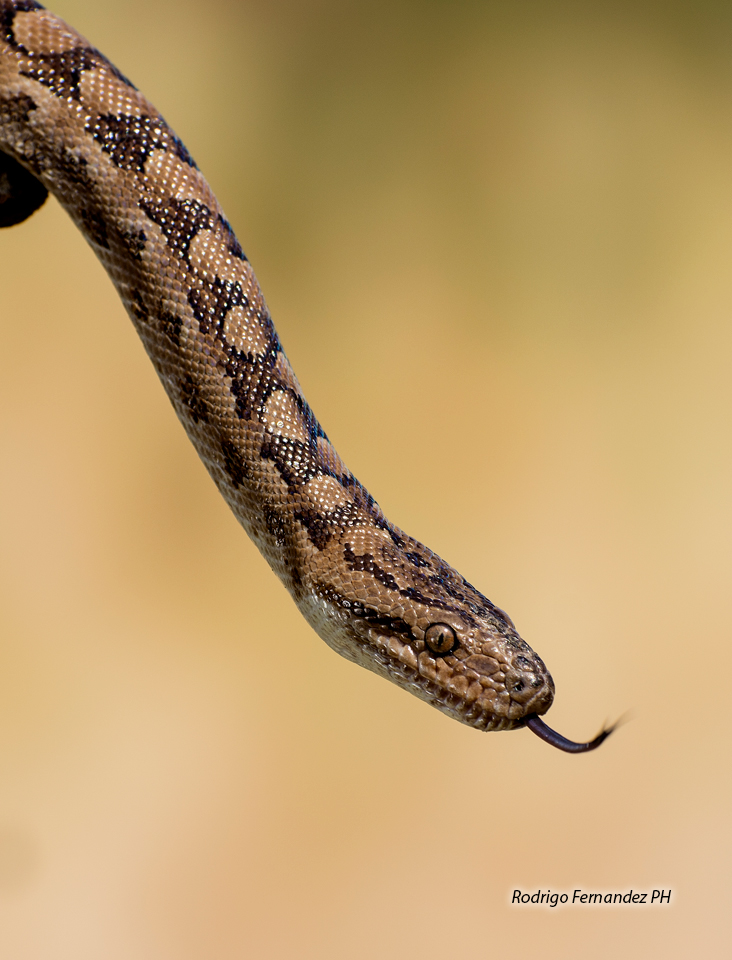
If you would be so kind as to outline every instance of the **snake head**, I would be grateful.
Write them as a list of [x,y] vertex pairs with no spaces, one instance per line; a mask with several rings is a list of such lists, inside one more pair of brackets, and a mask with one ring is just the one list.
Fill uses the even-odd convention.
[[333,648],[347,658],[381,674],[452,717],[481,730],[505,730],[524,725],[526,717],[546,713],[553,701],[554,683],[543,662],[516,631],[510,619],[438,556],[400,531],[359,527],[346,530],[337,542],[331,542],[317,557],[317,574],[301,608],[306,617]]

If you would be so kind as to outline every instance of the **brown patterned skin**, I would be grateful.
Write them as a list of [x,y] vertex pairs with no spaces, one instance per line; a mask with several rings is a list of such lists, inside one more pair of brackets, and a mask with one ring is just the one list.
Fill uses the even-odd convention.
[[33,0],[0,0],[0,226],[21,221],[43,202],[46,187],[68,211],[107,270],[122,299],[184,427],[223,496],[315,630],[337,652],[387,678],[460,721],[483,730],[514,729],[552,705],[554,684],[542,661],[518,635],[510,619],[434,553],[392,525],[369,494],[343,464],[308,405],[281,346],[253,271],[210,189],[182,143],[130,82],[82,37]]

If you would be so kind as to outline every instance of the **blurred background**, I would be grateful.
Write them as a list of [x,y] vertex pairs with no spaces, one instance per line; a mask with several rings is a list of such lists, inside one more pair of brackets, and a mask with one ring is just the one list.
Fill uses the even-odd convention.
[[[550,668],[558,688],[549,723],[570,738],[585,740],[628,709],[632,718],[595,754],[571,758],[525,732],[479,735],[335,655],[313,634],[226,508],[193,452],[102,269],[55,201],[0,238],[0,951],[12,960],[188,960],[490,957],[509,952],[555,958],[726,957],[732,845],[730,739],[732,515],[732,7],[714,0],[588,3],[556,0],[207,0],[53,0],[51,6],[112,59],[160,109],[206,172],[256,269],[286,349],[311,404],[337,448],[393,521],[440,553],[508,613]],[[509,905],[514,890],[673,890],[670,907],[540,908]]]

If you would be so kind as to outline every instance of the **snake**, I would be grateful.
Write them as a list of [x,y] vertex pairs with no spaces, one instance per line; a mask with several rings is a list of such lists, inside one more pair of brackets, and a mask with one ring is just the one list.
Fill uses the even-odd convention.
[[183,143],[135,86],[86,39],[34,0],[0,0],[0,227],[22,224],[52,193],[69,214],[110,276],[185,430],[223,497],[315,631],[335,652],[389,680],[458,721],[484,732],[526,728],[557,748],[573,753],[593,751],[613,730],[608,726],[587,743],[568,740],[540,719],[554,702],[554,681],[544,663],[518,633],[511,619],[439,556],[390,522],[367,490],[345,466],[309,406],[284,351],[251,266],[212,191]]

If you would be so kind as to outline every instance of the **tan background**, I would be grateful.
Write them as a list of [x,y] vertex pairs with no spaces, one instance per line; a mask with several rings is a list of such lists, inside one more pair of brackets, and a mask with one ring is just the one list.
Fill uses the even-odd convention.
[[[286,348],[313,407],[342,455],[395,522],[442,554],[508,612],[550,667],[558,687],[550,723],[578,740],[629,708],[633,718],[596,755],[568,758],[525,732],[482,736],[338,658],[311,632],[221,501],[184,436],[105,275],[56,203],[0,237],[0,951],[9,960],[197,960],[539,956],[546,958],[726,957],[730,877],[730,574],[732,570],[732,16],[728,3],[614,3],[290,0],[55,0],[52,7],[84,33],[145,91],[185,141],[213,185],[258,273]],[[518,908],[508,905],[515,888],[617,891],[673,888],[670,908]]]

